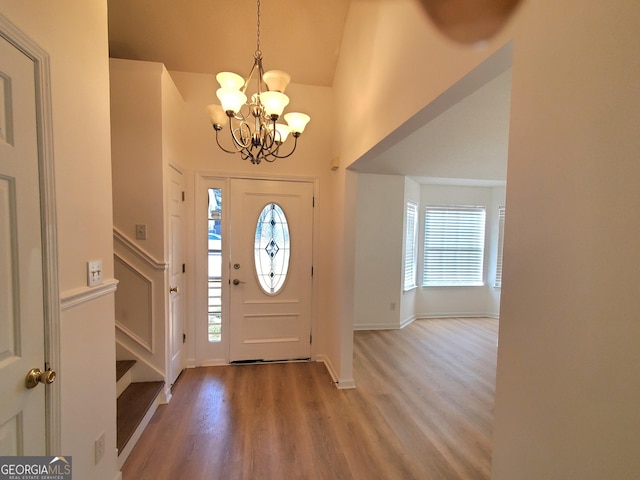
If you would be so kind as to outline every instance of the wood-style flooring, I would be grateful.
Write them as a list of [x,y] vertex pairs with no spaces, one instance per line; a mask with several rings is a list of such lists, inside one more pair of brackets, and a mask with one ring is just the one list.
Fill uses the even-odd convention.
[[438,319],[416,321],[400,331],[362,331],[354,333],[354,377],[357,389],[337,390],[322,363],[290,363],[211,367],[185,370],[175,386],[171,403],[159,408],[122,469],[123,480],[274,480],[278,479],[333,480],[423,480],[490,479],[491,447],[498,321],[493,319]]

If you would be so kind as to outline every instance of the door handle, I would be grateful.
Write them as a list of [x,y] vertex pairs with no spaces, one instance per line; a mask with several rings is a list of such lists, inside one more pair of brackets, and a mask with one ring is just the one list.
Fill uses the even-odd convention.
[[29,371],[25,379],[25,384],[28,389],[34,388],[40,383],[47,385],[53,383],[56,378],[56,372],[50,369],[44,372],[43,372],[38,368],[34,368]]
[[179,289],[179,287],[175,286],[177,287],[170,287],[170,293],[178,293]]
[[243,281],[241,281],[238,279],[234,279],[232,283],[234,284],[232,285],[238,285],[242,283],[247,283]]

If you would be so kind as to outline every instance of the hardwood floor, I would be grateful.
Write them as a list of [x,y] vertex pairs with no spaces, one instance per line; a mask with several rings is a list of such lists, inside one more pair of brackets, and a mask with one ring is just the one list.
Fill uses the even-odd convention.
[[322,363],[293,363],[211,367],[185,370],[176,385],[171,403],[159,408],[122,470],[124,480],[272,479],[385,480],[489,479],[498,321],[491,319],[417,320],[403,330],[354,332],[354,373],[357,389],[337,390]]

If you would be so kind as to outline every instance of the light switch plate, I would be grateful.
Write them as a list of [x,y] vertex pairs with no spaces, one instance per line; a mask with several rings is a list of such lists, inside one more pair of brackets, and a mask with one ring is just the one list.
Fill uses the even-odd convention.
[[102,260],[95,260],[87,262],[87,282],[88,286],[95,286],[99,285],[103,283],[102,268]]
[[136,239],[139,240],[146,240],[147,236],[146,230],[147,226],[146,224],[137,224],[135,225],[136,235]]

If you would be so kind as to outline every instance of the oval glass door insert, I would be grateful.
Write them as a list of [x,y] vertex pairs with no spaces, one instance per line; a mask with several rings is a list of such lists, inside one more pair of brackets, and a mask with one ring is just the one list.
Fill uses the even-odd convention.
[[277,294],[283,286],[286,280],[290,256],[290,243],[288,223],[285,215],[281,207],[275,203],[270,203],[265,206],[259,216],[257,223],[255,235],[254,256],[255,268],[259,283],[264,292],[268,294]]

